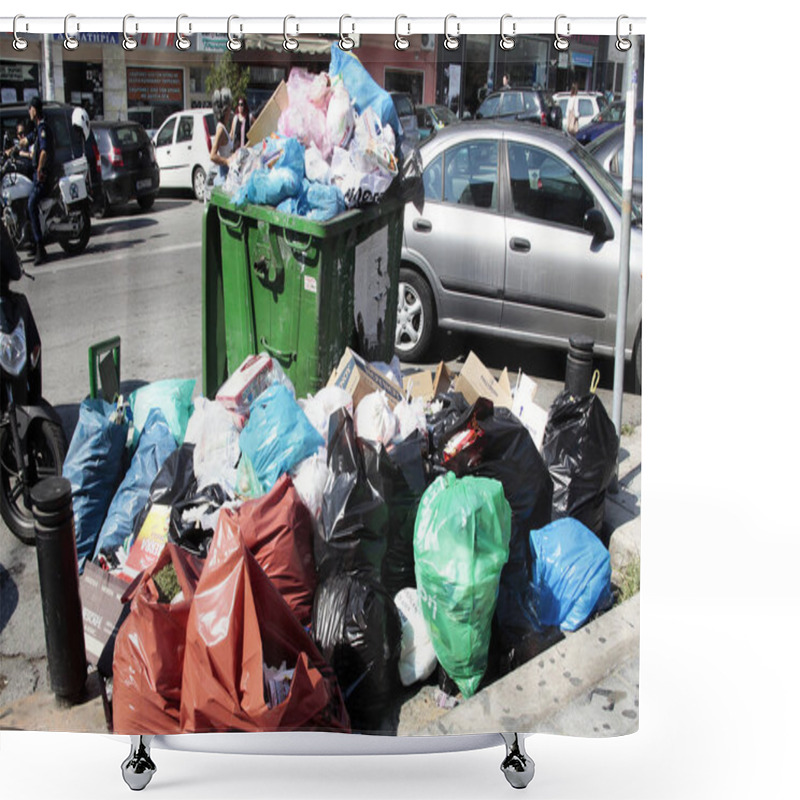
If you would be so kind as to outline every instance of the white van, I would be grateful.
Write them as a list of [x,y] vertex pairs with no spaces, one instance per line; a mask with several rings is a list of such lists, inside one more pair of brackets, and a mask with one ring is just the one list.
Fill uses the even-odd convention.
[[[578,101],[579,129],[588,124],[596,114],[603,110],[608,104],[606,99],[600,92],[595,92],[577,91]],[[570,95],[570,92],[561,92],[553,94],[553,99],[560,106],[562,113],[562,127],[565,132],[567,129],[567,106]]]
[[173,114],[166,119],[153,138],[157,162],[160,169],[160,188],[191,188],[196,198],[200,201],[204,200],[206,178],[212,167],[210,155],[216,124],[213,112],[209,109],[186,109]]

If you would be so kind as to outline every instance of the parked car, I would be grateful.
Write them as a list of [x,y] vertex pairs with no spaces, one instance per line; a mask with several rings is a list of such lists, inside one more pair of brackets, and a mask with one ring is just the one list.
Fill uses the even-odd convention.
[[142,125],[129,121],[103,121],[93,123],[93,129],[100,152],[104,201],[100,214],[106,213],[112,206],[125,204],[132,200],[136,200],[141,209],[146,210],[153,206],[160,183],[159,170],[153,144]]
[[419,144],[420,138],[420,132],[417,123],[417,119],[416,112],[412,98],[409,94],[402,92],[390,92],[390,94],[403,129],[403,140],[401,146],[404,157],[410,152]]
[[[102,183],[99,152],[94,135],[91,130],[88,138],[84,138],[82,131],[73,124],[72,117],[76,107],[66,104],[51,102],[44,102],[43,113],[55,143],[54,157],[57,177],[63,177],[63,163],[85,156],[88,166],[89,189],[92,199],[92,207],[95,211],[102,203]],[[5,141],[7,133],[14,138],[17,122],[23,121],[30,126],[28,103],[0,105],[0,141]]]
[[476,112],[476,119],[512,119],[531,122],[546,126],[560,129],[562,125],[561,110],[551,94],[540,88],[519,88],[514,87],[489,94],[483,101]]
[[[469,121],[444,128],[420,146],[423,169],[424,203],[421,211],[410,201],[405,210],[395,352],[404,361],[420,361],[438,328],[467,331],[566,349],[570,335],[580,333],[592,336],[598,355],[614,354],[620,249],[622,196],[618,186],[583,147],[561,131],[515,122]],[[635,216],[631,233],[630,280],[624,357],[635,360],[637,377],[641,379],[642,249],[640,220]]]
[[[602,93],[598,92],[577,91],[578,101],[579,130],[584,126],[589,124],[595,116],[606,108],[608,102]],[[567,106],[570,95],[570,92],[560,92],[553,95],[553,98],[560,108],[562,113],[562,126],[566,131],[567,119]]]
[[[622,181],[622,176],[624,152],[624,125],[618,125],[596,139],[588,145],[587,149],[621,187]],[[635,129],[634,148],[632,198],[641,208],[643,199],[642,183],[643,169],[643,124],[637,124]]]
[[190,188],[199,201],[204,200],[206,178],[212,167],[210,153],[216,126],[214,114],[208,109],[186,109],[169,116],[160,127],[154,139],[157,163],[160,169],[160,183],[162,188]]
[[[618,101],[609,104],[605,109],[594,116],[590,123],[581,128],[575,138],[580,143],[586,145],[610,129],[624,122],[626,102]],[[643,104],[640,100],[635,107],[635,119],[638,124],[643,118]]]
[[442,105],[422,105],[417,107],[417,125],[419,130],[420,140],[427,138],[435,131],[455,122],[458,122],[458,116],[446,106]]
[[180,106],[175,104],[165,104],[167,105],[141,106],[128,107],[128,120],[137,122],[143,126],[149,138],[153,138],[159,128],[170,114],[180,111]]

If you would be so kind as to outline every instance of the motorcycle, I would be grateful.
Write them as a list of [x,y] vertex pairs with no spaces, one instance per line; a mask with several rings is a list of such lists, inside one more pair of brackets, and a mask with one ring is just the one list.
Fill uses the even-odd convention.
[[[84,155],[63,164],[64,176],[58,180],[39,204],[40,223],[45,245],[55,240],[68,255],[80,254],[87,246],[91,233],[91,202],[88,189],[89,163]],[[32,243],[33,239],[28,210],[28,199],[35,185],[29,172],[20,166],[23,160],[15,157],[13,150],[6,155],[5,148],[0,173],[2,179],[0,194],[2,209],[2,219],[15,250]]]
[[42,396],[41,341],[26,295],[10,290],[10,282],[19,280],[24,276],[33,279],[22,268],[5,225],[0,224],[2,267],[0,275],[0,374],[3,380],[0,395],[0,515],[11,532],[24,543],[30,545],[36,543],[30,493],[38,481],[49,476],[61,475],[67,449],[66,439],[58,414]]

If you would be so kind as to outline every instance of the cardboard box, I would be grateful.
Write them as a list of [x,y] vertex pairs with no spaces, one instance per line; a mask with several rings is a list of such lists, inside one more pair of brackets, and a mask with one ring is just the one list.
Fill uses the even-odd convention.
[[433,398],[437,395],[447,393],[450,389],[453,378],[452,374],[444,362],[440,362],[436,371],[433,382]]
[[470,352],[460,372],[453,382],[454,391],[462,393],[469,404],[473,404],[480,397],[485,397],[491,400],[497,406],[511,408],[513,401],[510,391],[506,391],[483,364],[474,352]]
[[249,408],[253,401],[269,386],[273,369],[273,359],[267,354],[250,355],[225,382],[218,390],[215,399],[230,411],[240,414],[249,415]]
[[251,146],[258,143],[277,131],[278,121],[281,114],[289,105],[288,91],[285,81],[281,81],[270,99],[266,104],[248,132],[246,145]]
[[114,643],[117,633],[128,612],[129,606],[123,605],[121,599],[129,584],[123,580],[112,575],[91,561],[87,561],[79,583],[82,606],[86,659],[105,675],[112,675]]
[[431,399],[434,395],[434,387],[433,376],[431,372],[427,370],[417,371],[403,377],[403,390],[404,394],[413,398],[419,397],[426,401]]
[[363,397],[378,390],[383,390],[386,394],[389,405],[393,409],[395,405],[403,399],[403,392],[400,386],[377,370],[357,354],[347,347],[338,365],[332,374],[327,385],[341,387],[352,396],[354,411]]

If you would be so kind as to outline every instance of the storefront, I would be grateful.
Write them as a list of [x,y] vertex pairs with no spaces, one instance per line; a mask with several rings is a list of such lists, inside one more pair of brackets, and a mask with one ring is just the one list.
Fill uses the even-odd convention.
[[39,63],[29,62],[4,62],[0,64],[0,99],[3,104],[28,102],[34,96],[40,94],[40,86]]

